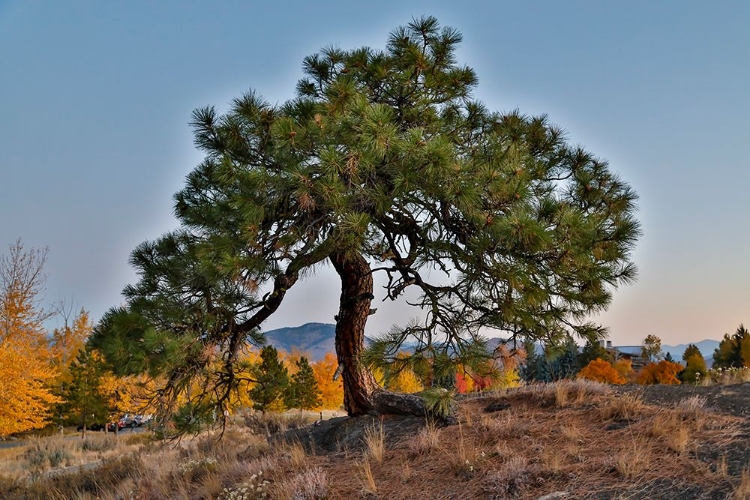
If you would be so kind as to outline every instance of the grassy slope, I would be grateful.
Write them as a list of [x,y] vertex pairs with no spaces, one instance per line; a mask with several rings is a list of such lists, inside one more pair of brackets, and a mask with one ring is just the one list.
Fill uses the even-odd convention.
[[[204,436],[165,446],[149,444],[133,456],[123,452],[117,462],[105,462],[100,470],[39,479],[34,483],[0,480],[0,498],[92,498],[185,499],[204,498],[259,499],[264,492],[271,499],[358,498],[409,499],[533,498],[558,492],[558,498],[750,498],[750,477],[744,469],[750,456],[750,436],[747,418],[708,410],[702,396],[691,395],[686,386],[685,397],[663,407],[646,404],[638,391],[620,393],[602,385],[577,381],[532,387],[460,401],[458,409],[460,424],[443,428],[408,425],[394,416],[369,425],[362,445],[349,444],[331,453],[311,453],[298,443],[270,446],[263,435],[251,432],[266,426],[235,424],[220,442],[213,436]],[[484,411],[489,404],[501,402],[508,408],[489,413]],[[15,459],[21,463],[26,460],[22,454]]]

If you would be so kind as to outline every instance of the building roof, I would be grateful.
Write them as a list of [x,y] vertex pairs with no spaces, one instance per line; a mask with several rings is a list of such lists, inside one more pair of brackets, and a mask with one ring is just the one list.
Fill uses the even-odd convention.
[[640,356],[642,352],[642,346],[615,346],[614,349],[616,349],[619,353],[634,356]]

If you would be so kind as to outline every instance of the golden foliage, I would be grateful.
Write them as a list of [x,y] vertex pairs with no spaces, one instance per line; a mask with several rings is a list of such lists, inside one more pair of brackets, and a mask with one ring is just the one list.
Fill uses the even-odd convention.
[[10,247],[10,256],[0,256],[0,436],[43,427],[48,421],[50,407],[59,400],[50,390],[50,383],[57,373],[50,363],[50,354],[46,333],[42,324],[47,316],[37,303],[37,296],[43,288],[42,268],[46,258],[46,252],[32,250],[26,253],[20,241]]
[[593,360],[579,372],[577,377],[599,382],[603,383],[616,384],[620,385],[626,383],[626,379],[608,362],[599,358]]
[[249,391],[256,385],[252,380],[251,368],[260,362],[260,356],[258,351],[254,349],[250,349],[240,354],[239,369],[237,375],[240,380],[238,390],[231,395],[229,403],[230,409],[245,408],[249,408],[253,406],[252,398],[249,395]]
[[70,372],[70,368],[77,355],[84,347],[86,340],[92,332],[93,326],[87,311],[82,309],[79,313],[73,320],[71,325],[68,324],[67,317],[63,328],[56,328],[53,330],[50,348],[50,360],[57,373],[56,379],[53,383],[56,388],[62,387],[63,385],[68,384],[72,381],[72,376]]
[[334,382],[333,377],[336,372],[338,365],[337,357],[332,353],[327,353],[323,359],[312,364],[313,371],[320,391],[321,401],[321,408],[330,409],[336,409],[342,406],[344,397],[343,387],[343,383],[340,377]]
[[418,375],[405,363],[409,356],[407,353],[401,352],[396,357],[398,362],[394,364],[393,371],[386,378],[384,370],[377,368],[372,371],[378,384],[382,387],[391,391],[405,393],[414,393],[422,391],[424,387]]
[[37,350],[30,350],[28,344],[6,340],[0,344],[0,437],[31,429],[44,427],[48,422],[49,408],[60,400],[50,392],[48,382],[54,377],[55,372]]

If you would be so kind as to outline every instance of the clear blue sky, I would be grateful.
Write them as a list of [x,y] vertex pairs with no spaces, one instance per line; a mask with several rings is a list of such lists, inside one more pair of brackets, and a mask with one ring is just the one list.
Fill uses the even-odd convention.
[[[477,71],[480,83],[476,93],[490,108],[548,114],[551,120],[568,131],[571,142],[581,144],[610,163],[640,194],[639,215],[644,231],[634,256],[641,272],[637,284],[617,291],[611,309],[600,317],[616,344],[638,343],[650,332],[673,344],[721,336],[750,321],[750,202],[750,125],[750,2],[638,1],[315,2],[232,2],[144,1],[110,2],[0,0],[0,252],[20,236],[28,247],[49,247],[47,303],[63,299],[90,310],[94,319],[121,301],[120,290],[136,278],[128,263],[129,252],[141,241],[155,238],[177,226],[172,214],[172,195],[182,187],[184,177],[199,161],[188,125],[192,109],[212,103],[221,109],[234,97],[252,88],[274,103],[292,97],[302,58],[326,45],[383,47],[389,30],[428,13],[465,34],[459,58]],[[293,326],[308,321],[333,322],[338,296],[335,279],[324,270],[290,295],[288,304],[265,327]],[[382,308],[370,321],[370,335],[406,318],[400,308]]]

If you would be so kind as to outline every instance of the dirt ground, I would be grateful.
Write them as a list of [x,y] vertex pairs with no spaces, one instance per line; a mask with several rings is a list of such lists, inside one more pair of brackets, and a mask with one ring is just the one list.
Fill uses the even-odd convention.
[[677,385],[625,386],[619,387],[618,391],[641,393],[646,403],[657,405],[674,405],[687,397],[694,395],[706,398],[706,408],[721,413],[743,418],[750,418],[750,383],[743,384],[707,386]]
[[[622,499],[750,499],[750,383],[737,385],[703,387],[687,386],[634,386],[610,387],[607,394],[582,394],[571,385],[567,403],[560,404],[554,388],[529,392],[528,388],[493,397],[462,400],[459,406],[461,424],[440,428],[440,444],[426,452],[415,449],[415,439],[425,422],[408,417],[333,419],[293,437],[316,447],[314,460],[333,477],[348,479],[336,482],[329,498],[438,499]],[[382,462],[368,461],[374,487],[369,487],[362,469],[367,451],[362,444],[367,427],[383,425],[387,453]],[[607,414],[618,402],[638,400],[637,408],[625,418]],[[684,410],[685,400],[700,401],[698,411]],[[489,413],[485,409],[494,403],[501,410]]]

